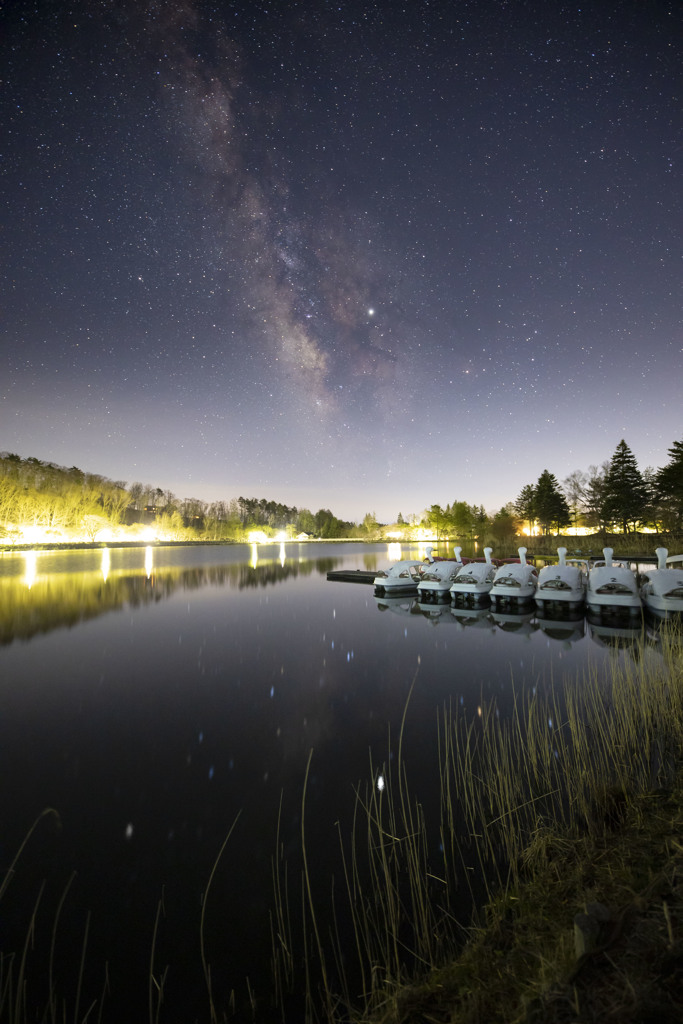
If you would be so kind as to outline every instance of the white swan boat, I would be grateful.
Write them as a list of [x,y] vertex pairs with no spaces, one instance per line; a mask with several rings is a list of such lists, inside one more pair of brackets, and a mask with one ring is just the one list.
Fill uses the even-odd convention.
[[424,568],[424,563],[419,560],[403,560],[395,563],[387,570],[379,570],[373,581],[376,591],[386,594],[397,594],[401,592],[412,592],[416,591],[421,578],[420,570]]
[[589,567],[588,561],[583,559],[566,559],[567,549],[563,547],[558,547],[558,565],[547,565],[541,568],[538,578],[538,583],[534,597],[536,604],[542,609],[548,604],[557,603],[565,607],[579,606],[584,603]]
[[448,596],[456,574],[464,566],[460,558],[461,547],[454,548],[455,560],[449,560],[435,561],[423,570],[417,589],[421,600],[437,599]]
[[586,597],[587,606],[593,610],[620,609],[636,615],[642,607],[635,574],[626,563],[613,559],[613,548],[603,548],[604,560],[597,560],[589,570]]
[[491,560],[492,548],[486,547],[484,551],[485,560],[481,562],[470,561],[458,571],[450,589],[451,596],[456,599],[466,599],[470,601],[476,601],[488,596],[493,584],[493,578],[496,571],[496,567]]
[[669,560],[667,548],[656,548],[658,564],[656,569],[648,570],[643,573],[641,578],[640,595],[645,606],[656,613],[677,612],[683,612],[683,563],[678,568],[670,563],[682,561],[681,556],[673,556]]
[[535,594],[538,580],[538,572],[536,567],[526,561],[526,547],[518,548],[519,562],[516,562],[500,565],[495,574],[490,592],[491,601],[494,605],[500,602],[520,602],[532,600]]

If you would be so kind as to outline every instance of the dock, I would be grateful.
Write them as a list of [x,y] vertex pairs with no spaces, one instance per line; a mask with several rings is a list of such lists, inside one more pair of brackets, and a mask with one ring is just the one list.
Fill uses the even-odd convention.
[[375,578],[377,574],[377,570],[364,570],[358,569],[352,570],[348,569],[346,570],[332,570],[328,571],[326,576],[327,580],[335,581],[373,584]]

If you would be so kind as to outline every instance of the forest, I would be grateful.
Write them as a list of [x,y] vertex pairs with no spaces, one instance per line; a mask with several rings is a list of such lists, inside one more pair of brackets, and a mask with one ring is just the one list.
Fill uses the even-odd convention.
[[676,535],[683,533],[683,441],[673,441],[666,466],[641,470],[628,444],[622,439],[609,461],[573,472],[561,482],[546,468],[536,482],[525,483],[519,494],[492,514],[479,506],[456,500],[445,506],[434,504],[405,517],[399,512],[394,523],[380,523],[370,511],[359,524],[341,520],[328,509],[312,510],[285,505],[275,500],[243,496],[210,503],[194,497],[180,497],[155,485],[110,480],[105,476],[7,452],[0,453],[0,546],[36,543],[142,541],[199,541],[230,542],[304,538],[418,539],[422,536],[506,544],[523,535],[632,533],[643,530]]

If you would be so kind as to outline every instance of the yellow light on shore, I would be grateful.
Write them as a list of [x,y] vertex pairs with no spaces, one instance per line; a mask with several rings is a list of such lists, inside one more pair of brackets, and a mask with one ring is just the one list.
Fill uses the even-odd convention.
[[256,530],[248,532],[248,542],[253,545],[263,543],[270,543],[271,540],[264,531]]

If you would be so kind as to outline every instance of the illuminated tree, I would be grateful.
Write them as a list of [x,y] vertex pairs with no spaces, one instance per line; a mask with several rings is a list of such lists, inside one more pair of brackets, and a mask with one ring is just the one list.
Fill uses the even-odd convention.
[[505,548],[506,546],[510,547],[514,545],[520,526],[520,521],[516,515],[513,503],[509,503],[495,514],[489,528],[489,533],[495,544]]
[[475,511],[470,505],[463,501],[457,501],[451,506],[450,515],[450,519],[454,533],[458,538],[470,537],[474,531],[475,515]]
[[368,512],[365,516],[362,524],[363,528],[367,533],[369,537],[373,537],[379,534],[379,525],[377,521],[375,513]]
[[514,510],[520,518],[528,523],[530,531],[533,529],[533,525],[536,518],[536,492],[533,485],[528,484],[523,487],[514,504]]
[[436,534],[437,541],[444,532],[446,527],[446,516],[442,507],[438,504],[433,504],[426,513],[427,524],[433,529]]
[[546,469],[542,473],[536,485],[534,493],[534,501],[535,517],[541,525],[544,534],[548,534],[553,526],[556,532],[560,532],[562,528],[570,523],[571,519],[567,502],[559,487],[556,477]]

